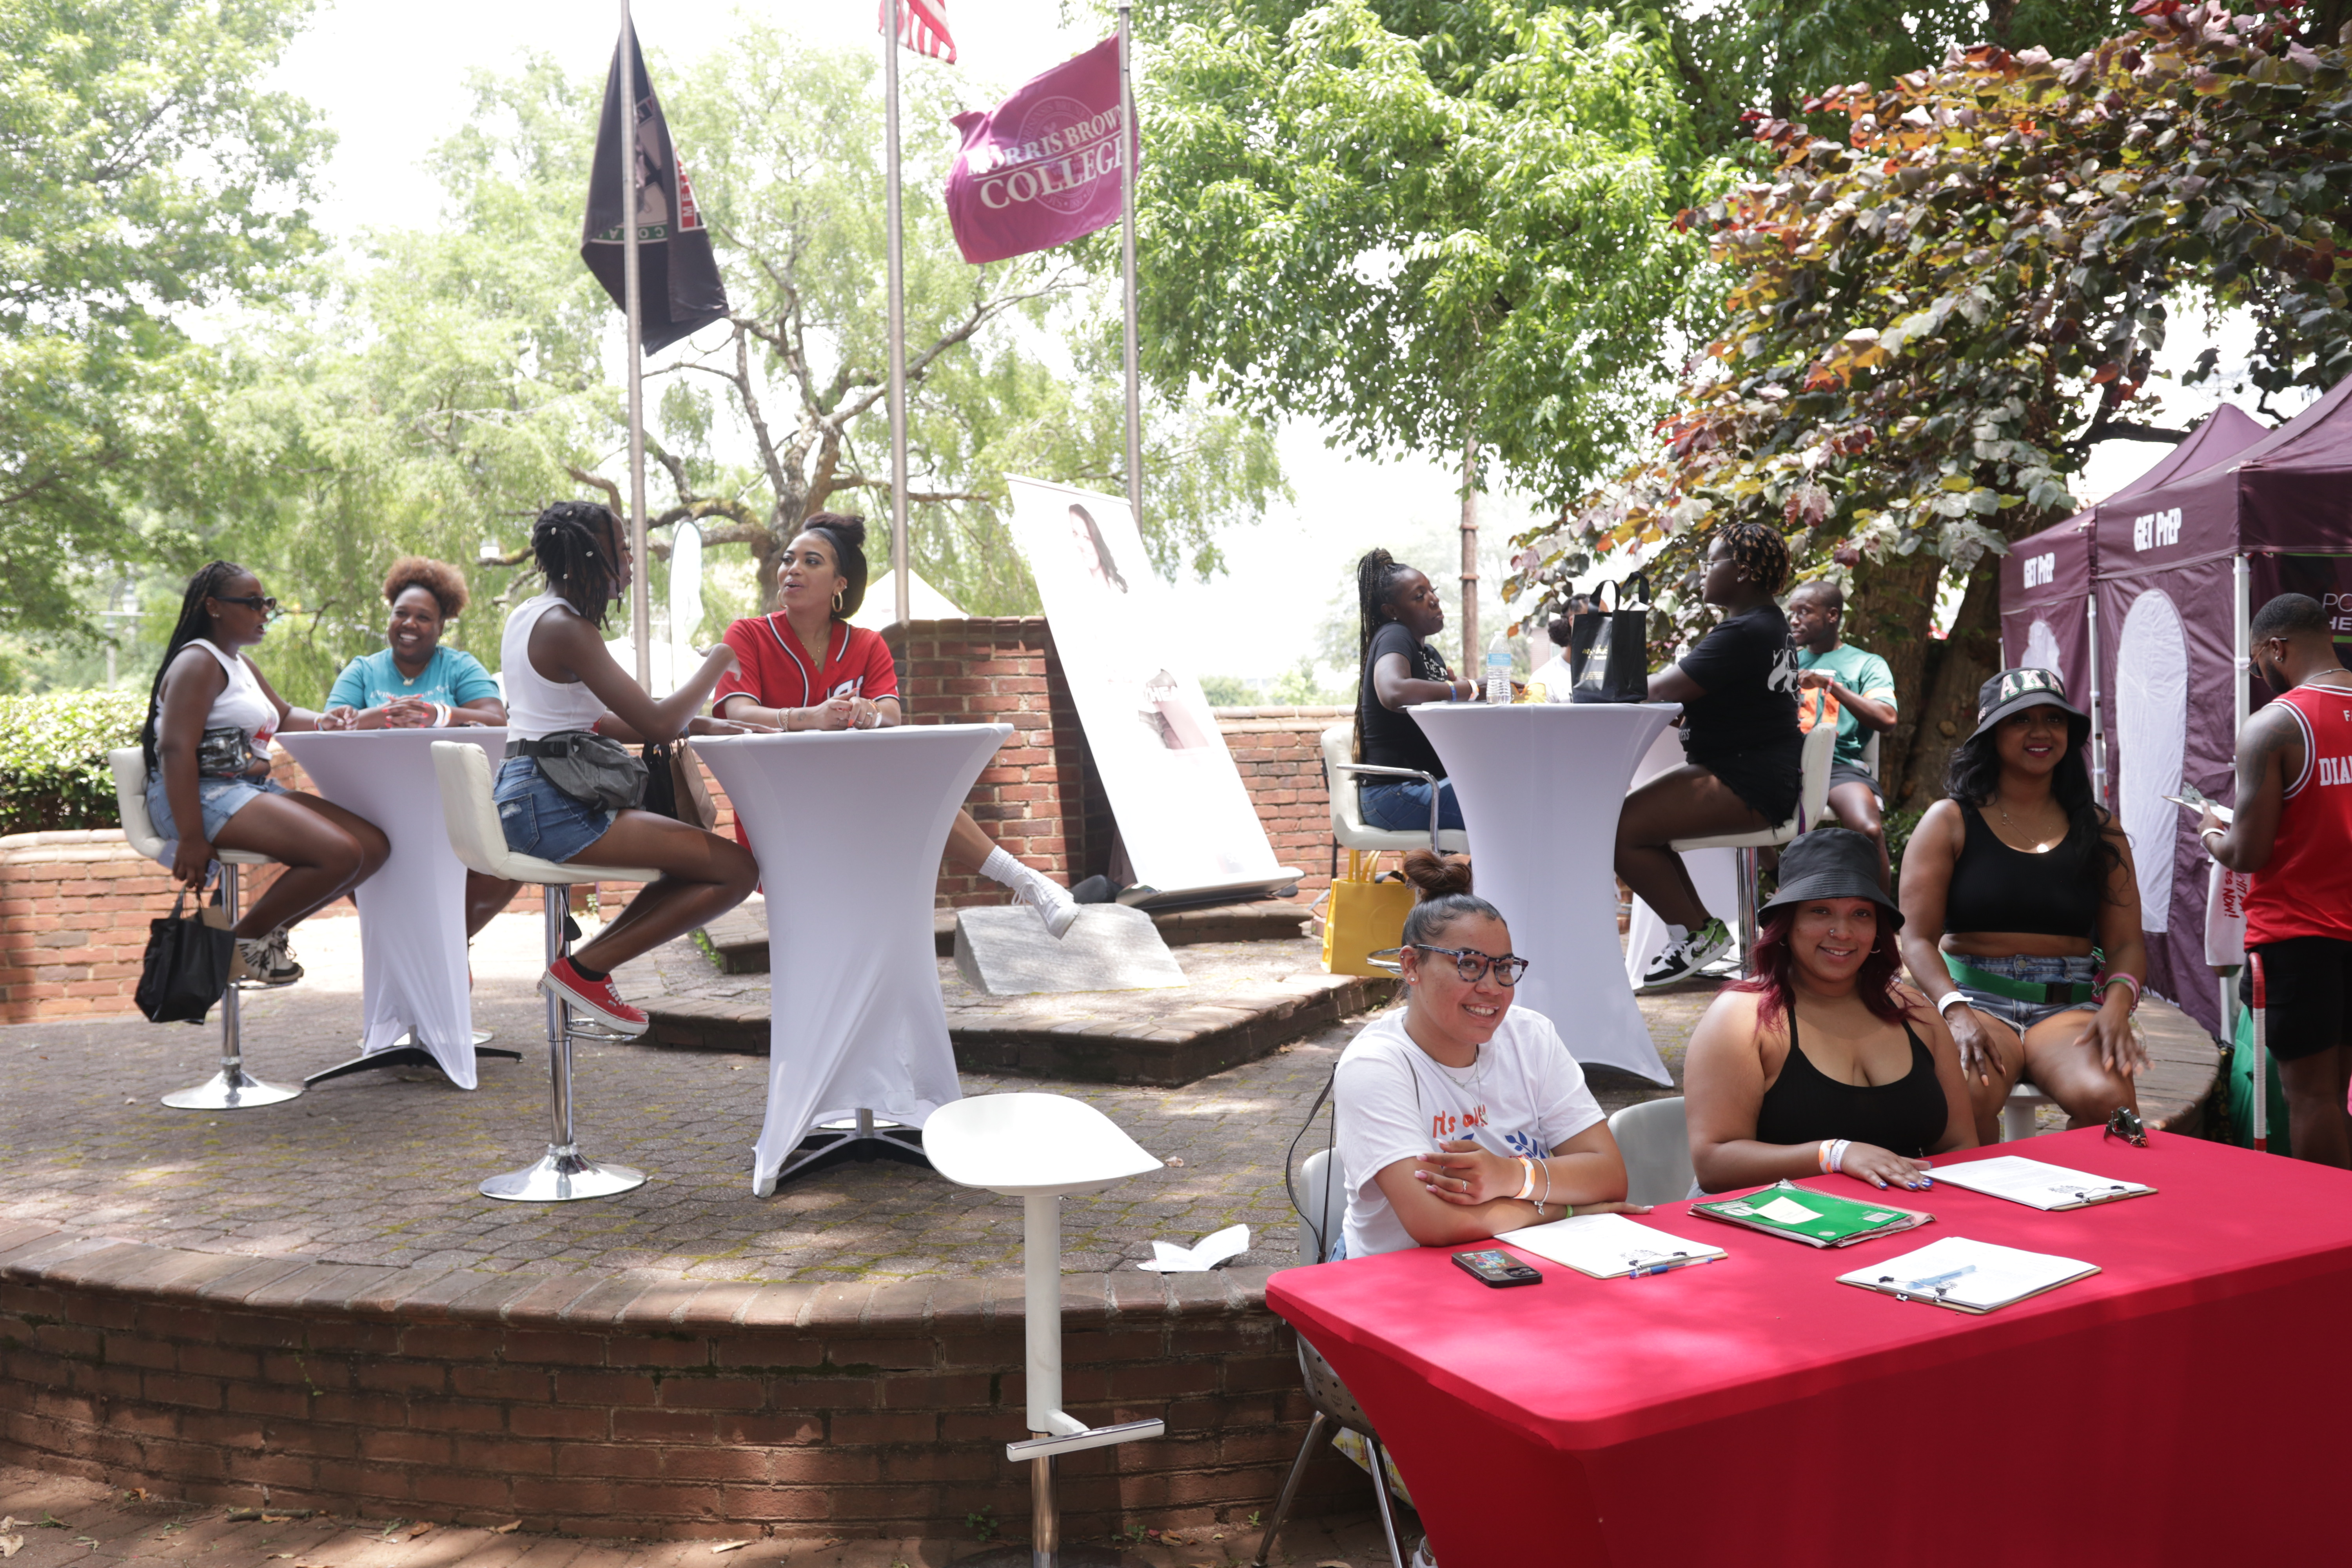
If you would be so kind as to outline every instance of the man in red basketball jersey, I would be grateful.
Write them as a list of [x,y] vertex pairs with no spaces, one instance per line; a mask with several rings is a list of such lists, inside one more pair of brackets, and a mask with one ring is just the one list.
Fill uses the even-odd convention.
[[2268,1041],[2287,1099],[2291,1151],[2299,1159],[2342,1167],[2352,1165],[2352,1114],[2347,1114],[2347,1088],[2352,1086],[2352,673],[2340,662],[2323,606],[2306,595],[2286,594],[2269,601],[2253,617],[2250,637],[2252,667],[2284,694],[2252,717],[2238,742],[2234,823],[2225,827],[2209,809],[2200,837],[2221,866],[2252,874],[2247,903],[2247,948],[2262,957],[2266,989]]

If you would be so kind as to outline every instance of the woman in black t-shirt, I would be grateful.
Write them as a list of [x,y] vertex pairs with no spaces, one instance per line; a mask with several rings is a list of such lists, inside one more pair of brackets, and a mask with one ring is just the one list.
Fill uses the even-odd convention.
[[1673,983],[1704,967],[1729,947],[1732,934],[1705,908],[1680,858],[1668,847],[1673,840],[1757,830],[1789,818],[1800,792],[1802,736],[1798,724],[1796,648],[1775,596],[1790,574],[1790,552],[1777,531],[1765,524],[1742,521],[1724,528],[1710,543],[1702,589],[1704,601],[1723,607],[1726,617],[1676,664],[1647,678],[1651,700],[1681,702],[1686,763],[1631,792],[1620,815],[1615,848],[1615,872],[1668,926],[1668,946],[1643,977],[1643,987]]
[[[1427,641],[1444,626],[1444,614],[1433,585],[1423,573],[1394,562],[1387,551],[1375,549],[1360,559],[1358,570],[1360,626],[1360,669],[1356,722],[1359,762],[1376,765],[1410,768],[1435,775],[1441,828],[1461,829],[1464,825],[1444,766],[1412,716],[1402,710],[1409,703],[1464,700],[1475,694],[1473,682],[1454,677],[1438,650]],[[1417,780],[1391,780],[1359,775],[1361,810],[1366,825],[1393,831],[1426,830],[1433,787]]]

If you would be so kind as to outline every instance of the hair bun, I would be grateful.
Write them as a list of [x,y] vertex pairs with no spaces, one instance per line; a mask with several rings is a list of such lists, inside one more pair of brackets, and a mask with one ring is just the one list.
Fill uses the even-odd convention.
[[1417,901],[1471,892],[1473,884],[1472,863],[1467,857],[1441,855],[1425,847],[1406,851],[1402,867],[1404,879],[1417,889]]
[[838,535],[849,544],[863,552],[866,535],[866,526],[862,517],[831,513],[818,513],[806,520],[803,527],[822,527]]

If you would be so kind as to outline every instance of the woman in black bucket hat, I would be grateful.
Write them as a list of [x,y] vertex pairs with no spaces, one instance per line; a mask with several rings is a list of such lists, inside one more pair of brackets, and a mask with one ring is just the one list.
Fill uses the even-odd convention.
[[1753,977],[1725,988],[1695,1031],[1685,1057],[1685,1108],[1695,1173],[1701,1190],[1717,1192],[1839,1171],[1877,1186],[1921,1189],[1932,1184],[1927,1155],[1976,1145],[1974,1121],[1956,1050],[1926,998],[1902,983],[1896,936],[1904,917],[1879,882],[1876,845],[1853,830],[1823,826],[1801,836],[1782,851],[1779,891],[1763,908]]
[[2147,1066],[2146,1048],[2130,1026],[2146,967],[2138,895],[2129,844],[2119,822],[2095,802],[2084,753],[2090,722],[2056,674],[2044,668],[2004,669],[1982,685],[1976,731],[1950,754],[1946,795],[1925,813],[1904,852],[1900,896],[1907,923],[1902,949],[1912,975],[1943,1015],[1959,1050],[1980,1140],[1993,1142],[2006,1099],[2020,1079],[2030,1080],[2067,1111],[2070,1126],[2099,1125],[2118,1107],[2137,1107],[2133,1078]]

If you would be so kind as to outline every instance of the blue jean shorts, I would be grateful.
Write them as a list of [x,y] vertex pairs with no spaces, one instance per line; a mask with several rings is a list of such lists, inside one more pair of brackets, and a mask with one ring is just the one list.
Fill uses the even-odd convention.
[[[2017,981],[2032,984],[2066,984],[2086,985],[2095,984],[2097,963],[2093,957],[2055,957],[2014,955],[2000,957],[1969,957],[1964,961],[1972,967]],[[1973,1008],[2011,1026],[2021,1037],[2034,1025],[2068,1011],[2098,1011],[2097,1000],[2074,1003],[2028,1002],[1974,988],[1955,978],[1955,983]]]
[[[1431,785],[1418,780],[1374,781],[1368,779],[1360,784],[1360,805],[1366,826],[1391,831],[1427,831],[1430,816]],[[1439,802],[1439,827],[1461,831],[1465,826],[1451,779],[1439,780],[1435,786]]]
[[504,760],[495,783],[494,796],[508,847],[520,853],[559,863],[567,863],[603,836],[611,826],[617,814],[583,804],[560,792],[543,774],[535,758],[516,757]]
[[[254,779],[198,775],[197,786],[204,834],[207,842],[215,842],[229,821],[245,805],[265,795],[286,795],[290,793],[267,776]],[[146,805],[152,827],[167,844],[175,845],[180,836],[174,824],[162,773],[159,769],[151,778],[146,791]]]

